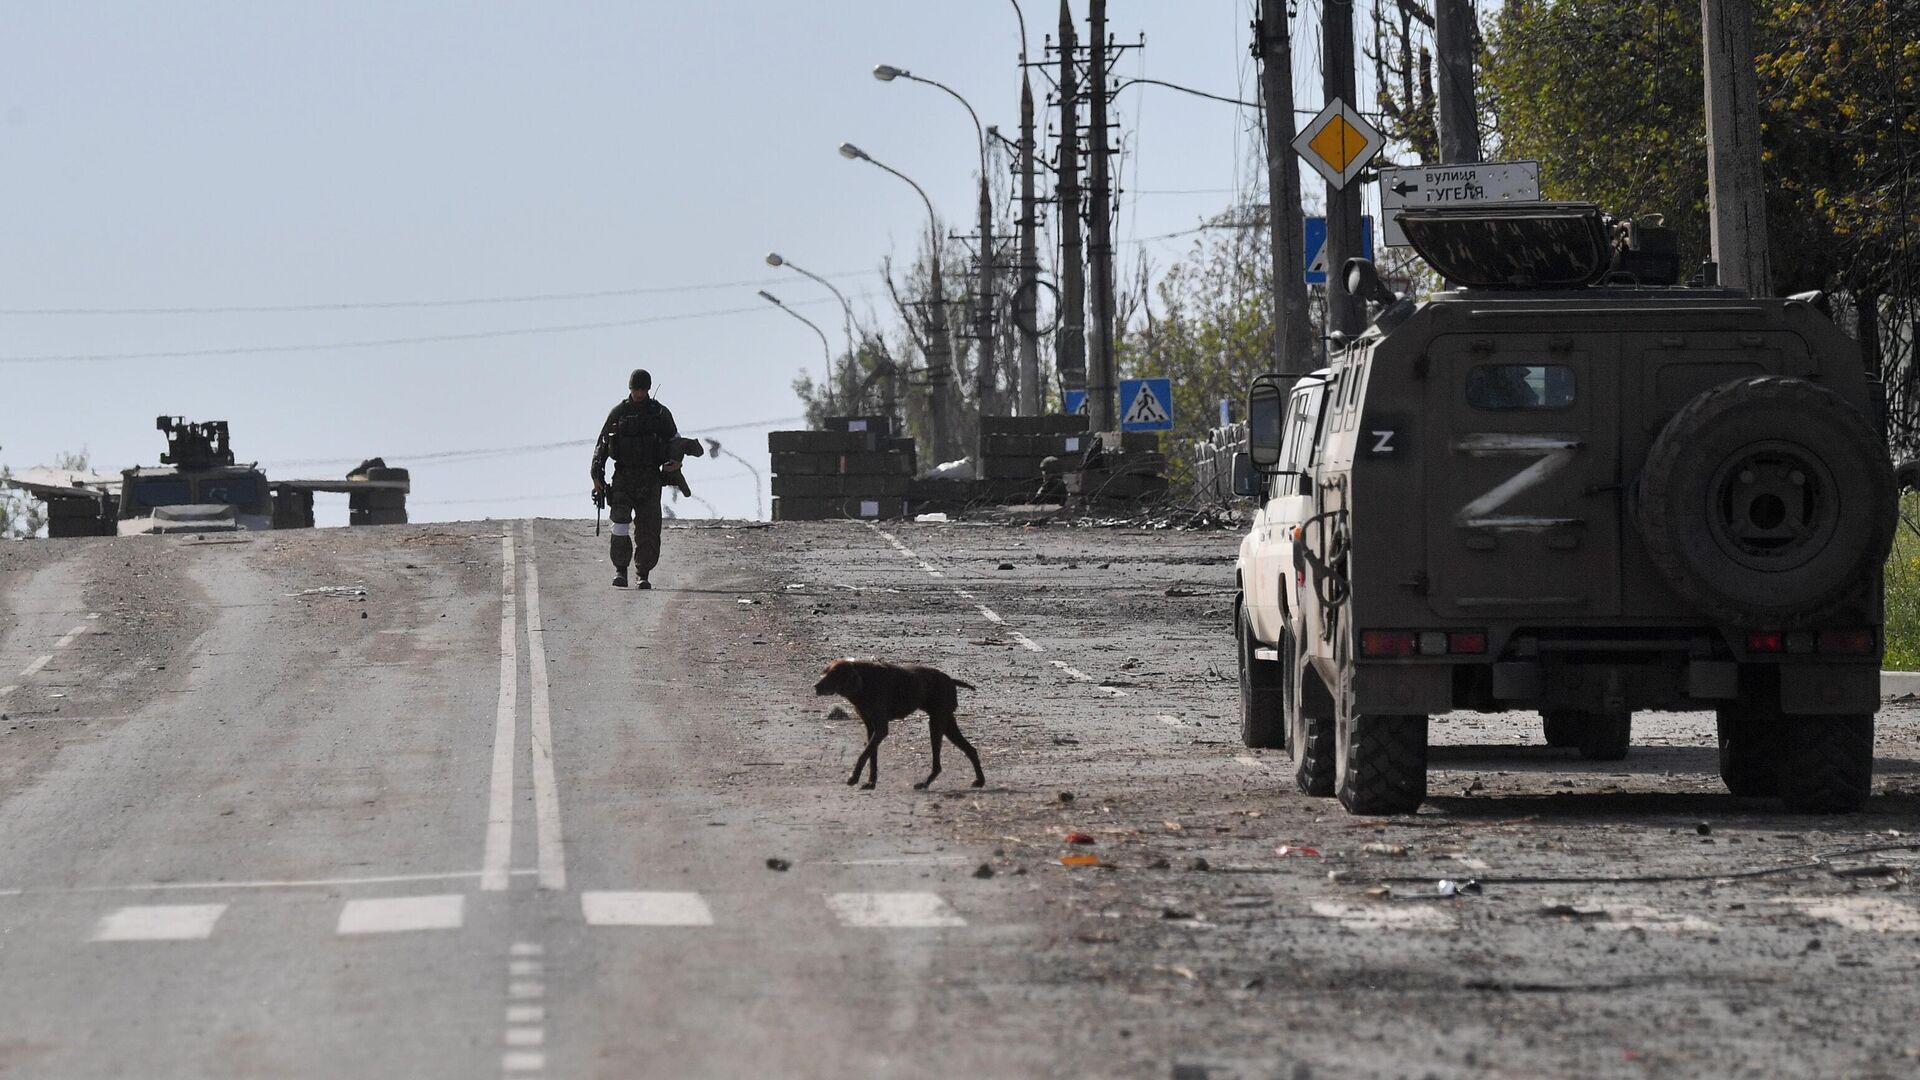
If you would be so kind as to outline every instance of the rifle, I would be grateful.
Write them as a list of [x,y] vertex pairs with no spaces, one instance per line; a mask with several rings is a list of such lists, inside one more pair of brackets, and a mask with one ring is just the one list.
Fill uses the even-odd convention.
[[605,500],[603,493],[596,492],[591,496],[596,509],[595,532],[596,537],[600,536],[601,525],[600,521],[601,513]]

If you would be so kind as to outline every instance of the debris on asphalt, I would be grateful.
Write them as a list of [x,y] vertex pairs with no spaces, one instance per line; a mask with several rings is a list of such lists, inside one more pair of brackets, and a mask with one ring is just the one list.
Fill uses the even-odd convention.
[[1307,846],[1282,845],[1275,849],[1275,855],[1282,857],[1319,857],[1321,853],[1315,848]]
[[348,586],[347,585],[313,587],[284,595],[292,598],[333,597],[354,600],[363,600],[367,595],[366,587],[360,585]]
[[949,515],[943,512],[930,512],[916,515],[914,519],[915,523],[946,523],[950,521]]
[[1702,821],[1695,826],[1696,833],[1701,836],[1710,836],[1713,830],[1710,823]]
[[1061,856],[1060,863],[1065,866],[1100,866],[1100,859],[1097,855],[1082,853],[1074,853]]
[[1074,793],[1067,791],[1060,791],[1057,796],[1057,801],[1063,804],[1068,804],[1073,802],[1075,798]]
[[1362,850],[1365,854],[1393,857],[1404,857],[1408,856],[1408,850],[1404,845],[1380,842],[1371,842],[1363,845]]
[[997,569],[1003,571],[1016,569],[1013,563],[1007,562],[998,563]]
[[1075,831],[1066,833],[1063,838],[1064,843],[1082,845],[1092,845],[1096,843],[1095,838],[1087,833]]
[[1210,863],[1203,857],[1195,857],[1190,860],[1186,865],[1186,869],[1193,872],[1208,872],[1211,868]]
[[768,857],[765,864],[769,870],[783,872],[789,870],[792,864],[789,860],[778,857]]
[[1437,894],[1442,897],[1453,897],[1459,895],[1478,895],[1483,892],[1483,888],[1477,880],[1470,879],[1462,881],[1456,881],[1449,879],[1441,879],[1437,884]]
[[1161,909],[1160,917],[1164,920],[1191,920],[1196,918],[1195,913],[1179,908],[1168,906]]
[[995,872],[990,863],[981,863],[972,874],[972,877],[983,880],[990,879],[995,876]]

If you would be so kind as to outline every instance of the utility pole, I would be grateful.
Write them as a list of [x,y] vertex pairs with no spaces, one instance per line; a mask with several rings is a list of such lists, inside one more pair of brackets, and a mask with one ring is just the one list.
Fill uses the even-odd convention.
[[[1357,178],[1342,188],[1327,184],[1328,229],[1327,252],[1328,330],[1354,335],[1365,329],[1363,302],[1347,293],[1344,269],[1347,260],[1363,254],[1361,191]],[[1353,13],[1353,0],[1323,0],[1323,94],[1329,103],[1337,98],[1356,106]]]
[[1261,81],[1266,127],[1273,307],[1273,354],[1270,370],[1285,374],[1304,374],[1316,366],[1303,264],[1304,230],[1298,161],[1291,144],[1295,134],[1290,35],[1285,0],[1263,0],[1255,26],[1254,54],[1261,60]]
[[1106,0],[1090,0],[1089,83],[1089,264],[1092,325],[1088,334],[1088,401],[1091,431],[1111,431],[1119,429],[1115,403],[1114,322],[1114,274],[1111,230],[1112,202],[1108,132],[1108,45],[1106,29]]
[[930,280],[931,297],[929,309],[930,324],[927,357],[927,379],[929,391],[929,418],[934,455],[938,462],[950,461],[957,444],[955,438],[958,427],[958,412],[953,383],[953,355],[948,323],[939,249],[940,239],[938,232],[932,232],[929,240],[934,246],[931,253]]
[[1763,185],[1751,0],[1702,0],[1706,129],[1712,253],[1724,284],[1745,288],[1754,297],[1771,293],[1770,261]]
[[1473,0],[1435,0],[1436,41],[1439,73],[1438,128],[1441,163],[1473,163],[1481,160],[1473,66],[1473,35],[1476,17]]
[[1059,85],[1061,120],[1057,205],[1062,238],[1062,282],[1060,336],[1057,345],[1057,363],[1063,391],[1087,389],[1087,362],[1085,332],[1086,286],[1080,220],[1081,193],[1079,180],[1077,43],[1069,0],[1061,0],[1059,23],[1060,80]]
[[994,316],[997,298],[996,261],[994,246],[993,215],[987,164],[988,150],[983,139],[978,204],[978,269],[974,319],[979,352],[975,368],[975,395],[978,416],[1001,415],[1003,408],[998,401],[995,352]]
[[1020,416],[1040,415],[1043,390],[1040,379],[1037,317],[1038,261],[1036,248],[1037,212],[1035,185],[1035,159],[1034,104],[1029,74],[1025,71],[1026,55],[1023,47],[1021,59],[1023,67],[1019,153],[1021,180],[1021,217],[1019,225],[1019,287],[1016,293],[1016,325],[1020,340],[1020,387],[1018,409]]

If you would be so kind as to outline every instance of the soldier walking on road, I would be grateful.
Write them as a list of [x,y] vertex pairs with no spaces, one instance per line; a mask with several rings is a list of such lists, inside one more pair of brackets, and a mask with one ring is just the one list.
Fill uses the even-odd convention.
[[[635,369],[629,379],[629,395],[611,410],[599,434],[591,468],[595,502],[610,501],[612,528],[610,554],[616,570],[613,586],[627,588],[629,559],[633,560],[639,590],[653,588],[648,577],[660,559],[662,520],[660,487],[673,482],[680,468],[677,427],[670,411],[650,396],[651,376],[645,369]],[[603,474],[609,456],[617,463],[611,486]]]

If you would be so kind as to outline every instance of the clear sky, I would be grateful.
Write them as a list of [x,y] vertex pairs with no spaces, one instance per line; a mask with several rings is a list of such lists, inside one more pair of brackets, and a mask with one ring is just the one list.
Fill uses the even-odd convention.
[[[959,104],[928,87],[870,77],[881,61],[947,82],[1011,135],[1017,124],[1019,24],[1008,0],[464,3],[354,2],[0,3],[0,461],[20,469],[84,447],[105,470],[157,460],[156,414],[231,420],[237,450],[276,477],[341,475],[354,460],[377,454],[414,470],[413,520],[590,515],[585,447],[434,460],[426,454],[590,439],[634,366],[647,366],[684,430],[715,433],[764,471],[766,429],[797,426],[792,378],[824,367],[817,337],[753,295],[768,287],[841,341],[838,307],[818,285],[762,262],[769,249],[836,281],[862,314],[883,309],[882,255],[911,256],[925,211],[905,184],[834,152],[847,139],[919,180],[946,217],[968,217],[978,159],[971,125]],[[1162,270],[1191,239],[1158,240],[1232,204],[1236,187],[1263,201],[1251,111],[1143,86],[1118,101],[1132,150],[1117,227],[1127,257],[1146,250]],[[1111,0],[1110,30],[1148,43],[1116,69],[1248,100],[1258,95],[1249,49],[1250,0]],[[755,516],[754,484],[737,461],[690,461],[694,488],[725,516]],[[333,310],[29,315],[35,309],[219,308],[312,305]],[[1032,57],[1058,22],[1058,4],[1024,0]],[[616,291],[597,298],[382,308],[367,303],[465,300]],[[344,522],[344,499],[322,497],[322,524]],[[1301,106],[1318,108],[1317,80],[1301,75]],[[609,323],[597,329],[483,336],[504,331]],[[436,336],[455,340],[312,348]]]

